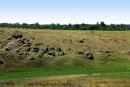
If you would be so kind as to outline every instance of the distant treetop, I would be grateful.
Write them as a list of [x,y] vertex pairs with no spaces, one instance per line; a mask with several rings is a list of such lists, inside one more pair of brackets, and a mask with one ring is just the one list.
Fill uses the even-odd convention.
[[78,24],[58,24],[60,23],[56,24],[52,23],[53,24],[42,24],[36,23],[32,24],[22,23],[24,24],[16,23],[0,23],[0,27],[7,28],[18,28],[33,29],[47,29],[62,30],[130,30],[130,25],[126,24],[113,24],[109,25],[105,24],[103,21],[99,23],[97,21],[97,24],[84,24],[86,23]]

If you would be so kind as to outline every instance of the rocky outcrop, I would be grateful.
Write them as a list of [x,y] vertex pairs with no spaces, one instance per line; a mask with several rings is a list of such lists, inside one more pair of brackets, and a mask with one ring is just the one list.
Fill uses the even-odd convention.
[[28,38],[23,35],[24,34],[18,31],[17,31],[13,33],[12,34],[12,35],[6,40],[1,43],[2,46],[1,46],[3,50],[6,50],[4,51],[15,53],[16,57],[15,55],[16,59],[22,59],[20,60],[24,59],[28,59],[28,57],[33,55],[34,53],[35,55],[35,57],[42,58],[47,58],[59,56],[64,56],[66,54],[64,50],[63,49],[59,47],[55,47],[47,45],[45,45],[42,43],[34,43],[31,41],[32,40]]

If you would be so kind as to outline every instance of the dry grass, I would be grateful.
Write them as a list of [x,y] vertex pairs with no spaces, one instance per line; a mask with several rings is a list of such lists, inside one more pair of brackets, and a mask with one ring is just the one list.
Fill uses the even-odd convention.
[[83,75],[76,76],[72,75],[74,76],[62,76],[56,77],[42,78],[34,79],[19,81],[6,81],[0,82],[3,84],[2,87],[130,87],[130,80],[128,79],[115,79],[99,78],[94,78],[86,77]]
[[[76,48],[76,51],[78,47],[78,49],[82,49],[86,47],[87,46],[92,47],[90,48],[97,52],[103,50],[110,49],[118,51],[122,53],[127,52],[130,48],[130,32],[128,31],[94,31],[93,33],[90,31],[76,31],[60,30],[41,30],[23,29],[19,29],[20,30],[18,31],[24,32],[24,34],[28,37],[30,37],[33,41],[34,42],[41,42],[48,45],[53,45],[60,46],[66,48],[71,48],[75,50]],[[8,29],[1,29],[0,32],[0,40],[7,38],[12,32],[17,31],[18,29],[12,29],[6,30]],[[79,40],[81,40],[83,39],[86,41],[83,43],[78,43]]]

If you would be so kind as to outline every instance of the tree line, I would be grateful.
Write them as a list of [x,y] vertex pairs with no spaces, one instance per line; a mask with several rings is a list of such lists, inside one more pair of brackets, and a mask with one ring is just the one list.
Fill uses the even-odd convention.
[[0,27],[7,28],[22,28],[29,29],[27,28],[32,29],[47,29],[62,30],[130,30],[130,25],[128,24],[113,24],[107,25],[103,22],[99,22],[101,23],[93,24],[84,24],[86,23],[78,24],[58,24],[60,23],[56,24],[52,23],[53,24],[42,24],[36,23],[32,24],[22,23],[24,24],[16,23],[0,23]]

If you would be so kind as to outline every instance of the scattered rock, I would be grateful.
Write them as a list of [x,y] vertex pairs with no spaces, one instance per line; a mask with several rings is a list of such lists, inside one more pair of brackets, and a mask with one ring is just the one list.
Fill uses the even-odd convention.
[[5,48],[5,51],[10,51],[12,49],[8,47],[9,48]]
[[56,53],[54,52],[48,52],[47,55],[54,56],[56,56]]
[[58,52],[58,55],[56,56],[63,56],[67,54],[64,52]]
[[41,46],[45,44],[42,43],[36,43],[35,46]]
[[49,51],[48,47],[45,47],[44,50],[44,54],[48,52]]
[[87,55],[88,59],[93,60],[94,60],[94,57],[92,53],[91,53]]
[[[36,59],[36,58],[43,59],[52,58],[58,56],[62,56],[66,55],[66,54],[62,48],[49,45],[45,45],[42,43],[32,43],[31,39],[28,38],[23,35],[24,34],[18,31],[14,32],[11,36],[11,37],[6,40],[2,42],[0,42],[0,45],[2,45],[2,50],[3,48],[6,53],[6,51],[14,54],[15,54],[14,57],[11,58],[15,58],[13,60],[23,61],[30,60],[32,61]],[[5,62],[1,60],[0,59],[0,64],[2,64]],[[70,42],[72,42],[72,40],[70,39],[67,40]],[[34,56],[35,54],[35,58],[31,56]]]
[[38,56],[38,58],[43,58],[44,54],[40,53]]
[[7,40],[3,41],[2,42],[0,45],[0,48],[2,48],[8,44],[10,42]]
[[55,49],[57,50],[56,51],[60,52],[64,51],[59,47]]
[[12,34],[11,39],[16,39],[23,38],[23,33],[20,32],[20,31],[16,31]]
[[25,47],[21,48],[19,48],[19,49],[15,51],[18,53],[22,53],[26,54],[31,51],[31,48],[29,47]]
[[85,39],[80,40],[77,42],[81,43],[84,43],[85,41]]
[[1,55],[0,53],[0,65],[3,65],[5,63],[5,59],[4,56],[6,55]]
[[3,65],[4,63],[4,61],[0,60],[0,65]]
[[22,45],[20,44],[15,41],[12,41],[8,43],[5,47],[5,51],[10,51]]
[[27,52],[31,51],[31,47],[25,47],[24,46],[23,51]]
[[0,41],[0,44],[2,44],[2,41]]
[[89,50],[86,50],[82,51],[78,51],[78,54],[80,54],[86,57],[91,60],[95,60],[94,59],[93,53]]
[[78,41],[81,43],[84,43],[84,41],[82,40]]
[[33,50],[33,52],[39,52],[40,49],[38,47],[34,47]]
[[55,50],[55,47],[49,47],[48,50]]
[[50,56],[61,56],[65,55],[65,52],[59,47],[47,47],[45,51],[46,54]]
[[67,51],[72,52],[74,50],[72,48],[68,48]]
[[129,50],[128,55],[130,55],[130,51]]
[[36,59],[34,57],[30,57],[29,60],[34,61]]
[[113,51],[111,50],[106,50],[108,51],[104,51],[104,53],[113,53]]
[[[18,47],[22,47],[22,49],[26,49],[23,47],[27,47],[31,46],[31,42],[28,38],[24,37],[23,36],[21,32],[14,32],[12,35],[10,40],[7,40],[3,43],[5,44],[4,47],[5,51],[9,51],[17,49]],[[29,50],[29,49],[28,48],[28,50]],[[17,52],[18,52],[18,51],[17,50]]]
[[87,51],[83,52],[83,55],[87,57],[88,59],[93,60],[94,60],[94,56],[93,55],[90,51],[86,50]]

